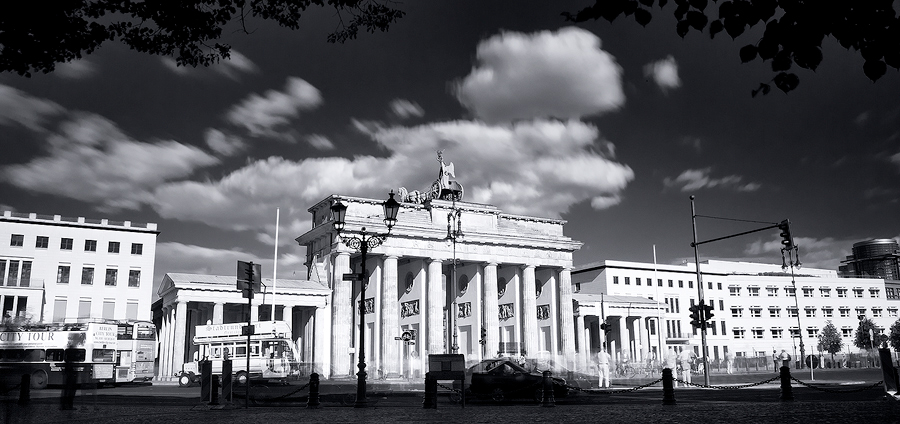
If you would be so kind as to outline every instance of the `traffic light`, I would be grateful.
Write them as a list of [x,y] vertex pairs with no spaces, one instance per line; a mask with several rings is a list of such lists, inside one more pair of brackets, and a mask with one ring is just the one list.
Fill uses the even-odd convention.
[[705,304],[700,304],[702,311],[703,322],[706,328],[710,328],[714,325],[710,322],[714,315],[712,312],[713,307],[709,305],[704,303]]
[[689,307],[691,321],[690,322],[691,325],[696,328],[702,328],[703,325],[701,315],[701,305],[693,305]]
[[792,249],[794,246],[794,244],[790,228],[790,220],[784,220],[777,226],[781,231],[780,236],[784,240],[780,241],[784,249]]
[[481,337],[479,341],[479,343],[483,345],[487,343],[486,342],[487,332],[485,327],[481,327]]
[[609,333],[612,329],[612,326],[609,324],[604,320],[600,325],[601,331],[602,329],[605,333]]

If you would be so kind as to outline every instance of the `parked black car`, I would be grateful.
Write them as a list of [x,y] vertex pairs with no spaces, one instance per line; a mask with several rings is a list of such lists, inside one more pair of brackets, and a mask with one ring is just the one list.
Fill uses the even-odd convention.
[[[505,358],[485,360],[467,369],[468,391],[477,398],[489,398],[499,402],[510,399],[533,399],[540,402],[542,398],[543,376],[540,372],[529,370],[521,366],[515,361]],[[563,397],[569,393],[564,378],[552,377],[554,397]]]

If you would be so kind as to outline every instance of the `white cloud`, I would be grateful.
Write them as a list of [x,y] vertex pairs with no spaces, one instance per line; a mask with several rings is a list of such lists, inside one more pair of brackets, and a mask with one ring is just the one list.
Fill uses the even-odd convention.
[[211,71],[235,81],[239,81],[241,74],[257,73],[259,70],[256,64],[248,58],[233,48],[230,53],[230,58],[221,60],[220,62],[213,64],[208,67],[198,67],[178,66],[174,59],[166,56],[160,57],[161,63],[170,71],[180,76],[198,76],[203,74],[207,70]]
[[74,113],[69,120],[61,124],[58,133],[48,136],[49,155],[35,158],[29,163],[6,166],[0,169],[0,176],[15,186],[29,190],[97,203],[100,208],[137,208],[140,203],[149,201],[151,189],[168,180],[185,177],[191,174],[195,168],[219,163],[216,158],[196,148],[173,141],[158,141],[154,143],[139,142],[128,137],[112,122],[98,115],[83,113]]
[[81,79],[90,77],[96,73],[96,66],[92,62],[85,58],[75,60],[57,65],[53,75],[55,75],[65,79]]
[[663,182],[666,187],[679,187],[682,192],[695,191],[704,188],[712,188],[717,187],[739,191],[755,191],[761,188],[761,184],[753,182],[749,183],[742,183],[743,177],[736,175],[731,175],[719,178],[713,178],[710,176],[711,168],[703,169],[691,169],[683,171],[678,177],[674,178],[666,177]]
[[232,106],[226,115],[226,120],[232,124],[245,129],[253,136],[278,136],[283,129],[294,119],[298,117],[301,110],[313,110],[322,104],[322,96],[318,89],[302,79],[290,76],[287,81],[284,91],[269,90],[263,96],[252,94],[243,100],[240,104]]
[[205,133],[205,140],[209,148],[218,154],[225,156],[231,156],[245,149],[246,145],[241,138],[230,134],[226,134],[220,130],[212,128],[209,128]]
[[893,163],[899,167],[900,167],[900,152],[899,152],[895,154],[891,156],[890,156],[889,160]]
[[12,87],[0,84],[0,125],[6,125],[19,124],[33,131],[41,132],[45,131],[44,124],[48,118],[62,114],[65,110],[62,106],[49,100],[36,98],[24,92]]
[[[837,270],[843,260],[852,253],[851,248],[852,244],[860,240],[839,240],[829,237],[821,239],[806,237],[798,237],[795,234],[794,241],[799,248],[801,266],[815,268]],[[744,253],[752,257],[767,257],[773,263],[780,259],[782,244],[777,230],[773,230],[772,236],[768,239],[758,239],[746,246]]]
[[673,56],[669,56],[658,61],[649,63],[644,66],[644,73],[645,77],[653,79],[663,92],[680,87],[681,83],[678,73],[678,66],[676,61]]
[[390,104],[391,110],[396,116],[402,119],[406,119],[412,117],[420,117],[424,116],[424,110],[416,103],[403,99],[394,99]]
[[319,150],[331,150],[336,149],[334,145],[328,138],[323,135],[317,134],[310,134],[305,137],[305,139],[310,145]]
[[481,42],[477,48],[477,66],[455,87],[457,97],[461,103],[479,118],[489,122],[499,122],[523,119],[553,117],[566,119],[598,114],[620,108],[625,101],[621,80],[622,69],[610,54],[602,50],[600,39],[588,31],[574,27],[567,27],[555,32],[545,31],[533,34],[504,32]]

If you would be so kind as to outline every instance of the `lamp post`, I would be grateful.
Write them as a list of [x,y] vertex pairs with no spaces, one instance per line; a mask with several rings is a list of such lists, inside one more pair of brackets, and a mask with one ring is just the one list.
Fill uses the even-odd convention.
[[365,381],[367,376],[365,358],[365,295],[367,274],[366,265],[366,260],[368,249],[380,246],[388,236],[392,228],[396,223],[400,205],[394,198],[394,192],[390,191],[389,199],[383,202],[384,214],[384,222],[389,232],[384,234],[370,233],[363,226],[357,235],[344,236],[340,233],[344,230],[347,207],[339,199],[334,201],[331,207],[334,228],[341,241],[348,247],[361,252],[362,267],[360,276],[359,337],[359,344],[357,382],[357,394],[354,407],[363,408],[367,406]]
[[[790,267],[791,273],[791,279],[795,300],[795,309],[797,317],[798,327],[798,331],[797,338],[799,339],[800,357],[800,369],[803,368],[805,361],[805,347],[802,334],[802,328],[800,318],[799,299],[799,295],[796,289],[796,284],[794,272],[795,267],[800,268],[802,264],[800,263],[798,246],[794,245],[792,239],[790,244],[781,249],[783,261],[782,269]],[[814,372],[811,360],[810,368],[810,380],[814,380]]]
[[458,311],[457,302],[458,292],[456,247],[457,241],[464,236],[461,226],[461,210],[456,207],[455,202],[457,195],[453,189],[454,192],[452,196],[453,202],[452,210],[447,216],[447,239],[452,242],[452,249],[453,257],[451,281],[450,287],[452,287],[451,292],[453,296],[450,309],[450,325],[452,333],[452,338],[451,353],[458,353],[458,330],[456,324]]

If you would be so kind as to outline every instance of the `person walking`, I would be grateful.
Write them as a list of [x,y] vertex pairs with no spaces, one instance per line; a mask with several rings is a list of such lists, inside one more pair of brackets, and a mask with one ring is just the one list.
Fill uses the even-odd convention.
[[606,352],[605,347],[599,351],[597,355],[598,361],[599,383],[599,387],[604,388],[602,387],[609,388],[610,386],[610,366],[611,356]]
[[782,350],[778,357],[781,361],[783,367],[790,367],[791,355],[787,353],[785,349],[782,349]]
[[727,351],[725,355],[725,359],[726,369],[727,374],[733,374],[734,356],[734,355],[731,351]]
[[[677,355],[671,347],[670,347],[664,359],[664,363],[663,368],[669,368],[673,373],[673,380],[678,378],[677,370],[678,366]],[[678,387],[677,380],[673,381],[673,387]]]
[[691,383],[691,367],[693,360],[693,352],[689,349],[683,349],[680,353],[678,357],[680,363],[681,369],[681,380],[687,383]]

